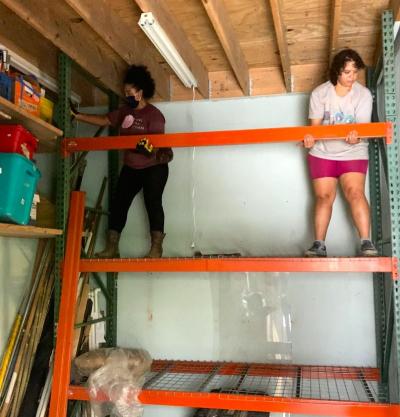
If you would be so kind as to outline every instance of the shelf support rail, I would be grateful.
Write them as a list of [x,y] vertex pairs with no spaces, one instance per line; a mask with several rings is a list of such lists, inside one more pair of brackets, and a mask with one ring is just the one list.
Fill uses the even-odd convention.
[[352,130],[356,130],[360,138],[366,139],[381,138],[385,139],[386,144],[391,144],[393,135],[392,122],[376,122],[372,123],[346,124],[313,126],[305,126],[270,128],[242,130],[229,130],[223,131],[201,132],[175,133],[102,137],[94,139],[89,137],[83,138],[67,138],[63,143],[62,156],[66,157],[73,152],[100,150],[134,149],[137,142],[144,138],[148,138],[155,147],[171,147],[175,148],[186,147],[237,145],[244,145],[260,143],[289,142],[303,141],[305,135],[310,134],[319,140],[331,140],[345,138]]

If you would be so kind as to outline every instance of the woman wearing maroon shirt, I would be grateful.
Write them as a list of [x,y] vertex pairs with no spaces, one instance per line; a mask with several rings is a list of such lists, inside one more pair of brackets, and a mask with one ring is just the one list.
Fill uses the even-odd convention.
[[[111,205],[106,248],[96,256],[103,258],[111,258],[120,256],[118,245],[121,233],[126,223],[128,210],[138,192],[143,188],[144,201],[150,224],[151,248],[146,257],[157,258],[162,256],[162,243],[165,236],[164,231],[164,212],[162,204],[162,196],[168,177],[168,163],[172,160],[173,154],[170,148],[156,148],[150,151],[148,146],[138,146],[134,149],[128,149],[124,151],[123,166],[118,181],[116,192]],[[77,120],[101,126],[111,126],[119,128],[120,135],[154,134],[164,133],[165,119],[161,112],[154,106],[147,101],[153,97],[155,90],[155,83],[146,67],[133,65],[129,68],[124,79],[124,88],[127,104],[120,108],[105,115],[94,115],[75,112],[74,115]]]

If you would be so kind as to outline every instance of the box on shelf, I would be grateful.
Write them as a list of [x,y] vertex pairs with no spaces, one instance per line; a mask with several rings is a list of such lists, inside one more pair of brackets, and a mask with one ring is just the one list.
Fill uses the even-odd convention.
[[14,153],[0,153],[0,221],[9,222],[24,225],[29,224],[32,203],[38,180],[40,179],[41,175],[39,171],[33,162],[21,155]]
[[55,204],[41,194],[40,199],[37,207],[36,226],[40,227],[51,228],[56,228],[56,221]]
[[32,115],[36,116],[40,116],[40,104],[41,90],[38,82],[34,78],[27,76],[20,75],[16,75],[14,79],[14,103],[22,108]]
[[37,149],[38,143],[38,139],[31,133],[21,125],[17,124],[0,124],[0,153],[18,153],[32,160]]
[[33,197],[30,214],[31,223],[35,224],[37,219],[37,211],[38,205],[40,201],[40,197],[38,193],[35,193]]
[[12,99],[12,78],[7,75],[6,73],[2,72],[0,72],[0,96],[6,98],[6,99],[11,101]]
[[40,118],[51,124],[52,123],[54,107],[54,103],[50,100],[43,96],[41,96],[40,101]]

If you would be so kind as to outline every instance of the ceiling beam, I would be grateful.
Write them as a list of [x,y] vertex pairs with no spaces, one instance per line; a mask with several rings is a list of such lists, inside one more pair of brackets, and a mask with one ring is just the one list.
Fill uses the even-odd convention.
[[[166,100],[170,100],[170,78],[159,63],[160,60],[154,48],[147,45],[139,40],[137,34],[132,27],[120,18],[117,13],[110,8],[110,2],[106,0],[79,0],[65,0],[69,6],[73,8],[78,15],[82,17],[87,24],[117,53],[129,64],[143,65],[147,66],[153,77],[156,81],[156,90],[161,97]],[[139,19],[132,15],[132,21],[135,22]]]
[[390,8],[391,8],[393,12],[393,16],[395,21],[400,21],[400,0],[391,0],[390,4]]
[[274,27],[279,50],[281,63],[283,74],[284,81],[287,92],[292,92],[292,76],[290,63],[290,59],[286,34],[286,28],[283,20],[282,13],[282,9],[281,0],[269,0],[269,2],[273,19]]
[[240,86],[245,95],[250,95],[250,87],[249,68],[239,42],[237,38],[232,24],[230,20],[223,0],[202,0],[202,3],[208,15],[227,57],[231,67]]
[[0,0],[6,6],[19,16],[23,20],[70,57],[89,73],[93,75],[100,83],[120,95],[122,92],[121,83],[127,64],[92,31],[81,19],[77,18],[76,13],[63,2],[59,1],[55,2],[44,0]]
[[[43,37],[35,30],[27,24],[8,8],[0,3],[0,22],[1,26],[0,37],[0,43],[40,70],[55,79],[57,78],[57,49],[53,44]],[[29,39],[29,47],[26,40]]]
[[173,14],[169,11],[165,5],[165,0],[134,0],[141,10],[143,12],[152,12],[160,25],[164,30],[188,67],[190,69],[197,81],[197,87],[199,91],[205,98],[209,98],[209,88],[208,71],[188,40],[186,35],[179,25]]
[[331,18],[329,48],[329,64],[331,63],[333,56],[337,53],[338,37],[340,23],[342,4],[342,0],[331,0]]

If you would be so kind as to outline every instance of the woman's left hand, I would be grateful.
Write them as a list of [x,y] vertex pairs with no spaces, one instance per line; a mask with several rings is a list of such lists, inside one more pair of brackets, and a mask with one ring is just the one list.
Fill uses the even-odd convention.
[[357,144],[361,142],[361,140],[358,136],[358,132],[355,130],[354,130],[350,132],[346,138],[345,141],[350,144]]

